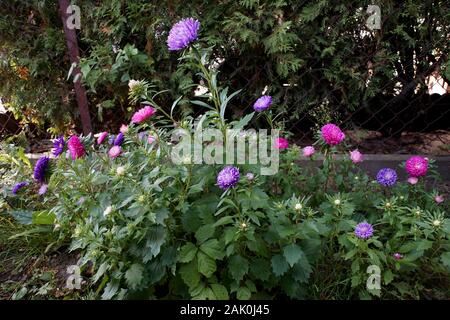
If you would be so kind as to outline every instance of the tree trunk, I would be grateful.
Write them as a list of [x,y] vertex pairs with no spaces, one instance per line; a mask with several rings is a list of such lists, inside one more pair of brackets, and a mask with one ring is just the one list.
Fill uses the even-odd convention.
[[[69,16],[67,13],[67,9],[70,4],[68,0],[59,0],[59,8],[64,30],[69,53],[70,61],[73,65],[75,62],[76,66],[73,70],[73,75],[81,74],[81,72],[78,66],[79,60],[79,51],[77,39],[76,30],[68,28],[67,21]],[[81,77],[76,77],[74,84],[75,93],[82,124],[83,132],[86,135],[92,132],[91,120],[89,112],[88,103],[87,97],[85,89],[81,83]]]

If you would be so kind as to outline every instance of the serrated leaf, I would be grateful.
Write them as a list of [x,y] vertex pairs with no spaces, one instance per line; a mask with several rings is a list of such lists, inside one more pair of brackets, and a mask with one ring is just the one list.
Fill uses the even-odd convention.
[[286,260],[291,267],[299,261],[304,255],[302,250],[299,246],[295,244],[292,244],[285,247],[284,246],[283,254],[286,259]]
[[200,250],[211,258],[215,260],[219,260],[223,258],[223,249],[217,239],[210,239],[205,242],[200,246]]
[[181,249],[178,257],[178,261],[182,263],[187,263],[193,260],[198,251],[198,248],[193,244],[189,242],[190,243],[185,244]]
[[200,282],[201,276],[199,272],[198,271],[197,261],[195,259],[189,263],[182,266],[179,270],[181,277],[187,286],[191,289],[191,288],[195,288]]
[[225,286],[224,286],[220,284],[211,284],[211,288],[217,300],[228,300],[229,298],[228,292]]
[[241,281],[246,273],[247,275],[249,269],[249,265],[248,260],[239,255],[233,255],[229,260],[228,267],[231,277],[236,281]]
[[208,278],[212,276],[212,275],[216,270],[216,264],[214,260],[202,252],[198,252],[197,256],[198,264],[198,271],[206,277]]
[[242,300],[249,300],[251,296],[251,291],[246,287],[239,287],[237,291],[237,299]]
[[278,254],[274,256],[273,256],[271,260],[271,263],[273,272],[276,276],[280,276],[287,272],[289,268],[289,265],[283,255]]
[[213,236],[215,229],[213,224],[207,224],[209,225],[205,225],[199,228],[195,234],[195,236],[199,243],[201,243]]
[[141,282],[143,278],[143,273],[144,269],[142,265],[135,263],[126,271],[125,276],[126,281],[128,285],[131,289],[134,289],[138,287]]

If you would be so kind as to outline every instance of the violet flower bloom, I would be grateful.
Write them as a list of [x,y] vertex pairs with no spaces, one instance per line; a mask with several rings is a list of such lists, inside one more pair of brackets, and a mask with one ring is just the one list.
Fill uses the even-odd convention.
[[170,51],[177,51],[185,48],[189,46],[189,44],[196,40],[198,36],[198,32],[200,27],[200,22],[192,18],[186,18],[188,19],[183,19],[175,24],[174,24],[169,33],[167,44]]
[[12,188],[12,192],[14,195],[18,195],[17,194],[21,189],[29,184],[28,182],[24,181],[25,182],[20,182],[14,185],[14,187]]
[[368,239],[368,238],[372,237],[374,231],[372,225],[366,222],[361,222],[355,227],[355,231],[354,232],[357,237],[361,239]]
[[39,158],[35,166],[33,175],[35,180],[41,183],[42,183],[45,181],[45,177],[47,169],[49,165],[50,158],[48,156],[44,156],[40,158]]
[[269,108],[272,103],[272,97],[268,95],[264,95],[259,98],[256,101],[253,106],[254,110],[258,112],[261,112]]
[[240,176],[239,169],[235,167],[231,166],[226,166],[226,167],[222,169],[219,173],[217,177],[217,184],[221,189],[225,190],[229,188],[233,187],[239,182]]
[[378,183],[384,186],[389,186],[387,187],[393,186],[396,182],[397,178],[397,174],[396,171],[390,168],[384,168],[380,170],[377,175],[377,179]]
[[56,157],[58,157],[64,150],[65,143],[63,135],[53,140],[53,147],[52,154]]

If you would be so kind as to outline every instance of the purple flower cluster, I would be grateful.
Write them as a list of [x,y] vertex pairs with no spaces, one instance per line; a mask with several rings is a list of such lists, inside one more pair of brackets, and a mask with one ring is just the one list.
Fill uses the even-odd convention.
[[258,112],[261,112],[269,108],[272,103],[272,97],[268,95],[264,95],[259,98],[256,101],[253,106],[254,110]]
[[16,184],[15,184],[12,190],[12,193],[16,196],[19,191],[19,190],[28,185],[28,182],[20,182]]
[[192,18],[188,18],[180,21],[175,24],[170,31],[167,42],[170,51],[177,51],[186,48],[189,44],[197,39],[198,35],[198,31],[200,27],[200,22]]
[[45,181],[45,177],[46,171],[48,167],[50,159],[48,156],[44,156],[40,158],[37,160],[34,170],[34,179],[41,183],[42,183]]
[[380,170],[377,175],[377,179],[378,183],[384,186],[389,186],[387,187],[393,186],[396,182],[397,178],[397,174],[396,171],[390,168],[384,168]]
[[354,232],[357,237],[361,239],[368,239],[368,238],[372,237],[374,231],[372,225],[366,222],[361,222],[355,227],[355,231]]
[[64,150],[65,145],[65,141],[63,136],[61,136],[57,138],[53,141],[53,150],[52,152],[55,157],[58,157]]
[[226,166],[226,167],[222,169],[219,173],[217,177],[217,184],[221,189],[225,190],[229,188],[234,187],[238,182],[240,178],[240,176],[239,169],[235,167],[231,166]]
[[116,137],[113,142],[114,146],[121,146],[124,141],[124,135],[121,131]]

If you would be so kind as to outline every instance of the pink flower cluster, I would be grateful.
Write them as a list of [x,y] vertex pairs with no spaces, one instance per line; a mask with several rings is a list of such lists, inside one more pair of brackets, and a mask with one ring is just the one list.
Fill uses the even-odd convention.
[[141,123],[143,122],[155,114],[156,110],[153,107],[149,106],[144,106],[146,107],[142,108],[135,113],[132,117],[132,123]]
[[275,142],[275,148],[280,149],[285,149],[289,147],[289,143],[287,139],[280,137],[281,138],[277,138]]
[[85,149],[78,136],[72,136],[69,140],[67,144],[68,145],[68,149],[73,160],[83,157],[86,154]]
[[337,125],[329,123],[329,124],[324,125],[321,129],[321,130],[322,137],[326,143],[331,146],[334,146],[339,144],[345,139],[345,135]]
[[418,156],[414,156],[410,158],[406,161],[406,163],[405,168],[410,177],[419,178],[417,177],[425,176],[427,172],[428,168],[428,160],[425,158]]

